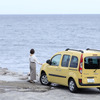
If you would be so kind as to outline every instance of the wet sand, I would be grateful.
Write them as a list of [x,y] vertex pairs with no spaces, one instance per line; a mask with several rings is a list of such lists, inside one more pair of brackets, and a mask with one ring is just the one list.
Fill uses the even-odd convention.
[[39,83],[31,83],[27,82],[23,81],[25,82],[20,81],[8,82],[4,81],[0,81],[0,93],[4,93],[13,91],[22,92],[45,92],[51,89],[50,88],[49,86],[44,86]]

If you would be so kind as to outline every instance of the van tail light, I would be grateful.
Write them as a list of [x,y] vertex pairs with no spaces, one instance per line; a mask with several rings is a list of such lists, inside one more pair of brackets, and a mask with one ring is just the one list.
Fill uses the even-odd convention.
[[83,54],[81,54],[80,62],[79,67],[79,72],[82,74],[83,62]]

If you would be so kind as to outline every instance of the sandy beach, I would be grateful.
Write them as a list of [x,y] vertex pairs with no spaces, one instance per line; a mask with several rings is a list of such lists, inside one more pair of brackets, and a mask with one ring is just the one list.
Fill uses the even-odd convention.
[[88,99],[95,100],[99,100],[100,98],[100,91],[97,89],[81,89],[77,91],[79,92],[75,93],[70,93],[68,89],[68,87],[66,87],[58,85],[53,84],[50,86],[44,86],[40,84],[39,80],[39,76],[37,74],[37,82],[35,83],[30,83],[26,81],[29,79],[29,76],[21,74],[17,74],[19,73],[9,71],[7,68],[0,68],[0,100],[48,100],[46,99],[51,100],[62,100],[60,99],[65,100],[63,99],[68,100],[78,100],[82,99],[83,100],[90,100]]

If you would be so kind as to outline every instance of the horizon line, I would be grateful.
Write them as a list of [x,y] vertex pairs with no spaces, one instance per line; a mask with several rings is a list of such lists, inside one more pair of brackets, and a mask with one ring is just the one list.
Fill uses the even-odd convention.
[[1,15],[100,15],[100,14],[96,13],[98,14],[91,14],[93,13],[89,14],[86,13],[82,14],[0,14]]

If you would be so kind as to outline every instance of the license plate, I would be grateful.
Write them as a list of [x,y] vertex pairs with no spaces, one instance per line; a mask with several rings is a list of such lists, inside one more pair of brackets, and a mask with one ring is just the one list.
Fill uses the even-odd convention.
[[87,82],[90,83],[94,83],[94,79],[87,79]]

